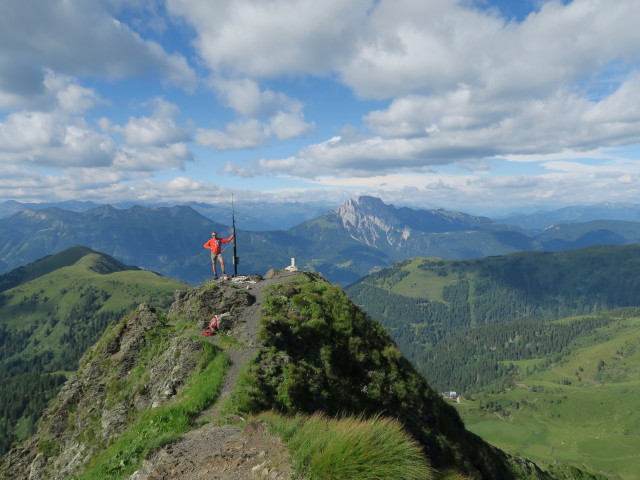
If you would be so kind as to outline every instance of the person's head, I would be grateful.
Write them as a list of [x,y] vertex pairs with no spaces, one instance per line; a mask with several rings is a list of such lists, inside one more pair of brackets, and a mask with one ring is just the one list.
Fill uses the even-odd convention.
[[212,232],[211,236],[215,238],[217,235],[217,233],[216,232]]

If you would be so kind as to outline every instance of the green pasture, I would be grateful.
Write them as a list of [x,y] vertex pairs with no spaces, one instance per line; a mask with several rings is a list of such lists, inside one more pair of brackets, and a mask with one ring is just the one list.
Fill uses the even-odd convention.
[[[485,393],[474,396],[472,400],[465,399],[457,407],[468,429],[508,452],[524,456],[542,464],[561,463],[572,464],[593,472],[619,476],[623,480],[640,480],[640,318],[626,318],[593,331],[588,338],[580,338],[570,352],[544,370],[528,375],[523,374],[515,382],[517,386],[505,392],[494,394]],[[514,362],[525,373],[528,367],[535,367],[537,360]]]
[[403,270],[409,274],[391,286],[390,292],[399,295],[412,298],[426,298],[432,301],[442,301],[442,294],[445,286],[457,284],[459,280],[457,274],[448,273],[445,275],[439,275],[436,271],[420,269],[419,267],[423,262],[431,260],[441,263],[445,262],[438,259],[426,259],[421,258],[414,259],[404,266]]

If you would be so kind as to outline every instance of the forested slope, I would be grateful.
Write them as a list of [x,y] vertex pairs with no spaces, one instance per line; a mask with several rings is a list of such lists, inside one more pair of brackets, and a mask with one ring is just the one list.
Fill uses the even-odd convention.
[[470,260],[450,260],[418,258],[401,262],[373,274],[350,286],[345,290],[355,303],[384,324],[405,354],[424,372],[420,357],[447,337],[473,327],[511,322],[558,318],[622,307],[640,305],[640,245],[614,246],[601,245],[565,252],[527,252]]

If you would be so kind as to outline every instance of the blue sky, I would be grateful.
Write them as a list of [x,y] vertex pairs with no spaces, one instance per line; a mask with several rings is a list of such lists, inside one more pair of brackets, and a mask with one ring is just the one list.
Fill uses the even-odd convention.
[[179,203],[190,201],[217,203],[265,201],[325,201],[336,205],[351,197],[371,194],[397,206],[437,207],[489,215],[603,202],[640,202],[640,3],[635,0],[576,0],[570,1],[512,0],[128,0],[3,0],[0,4],[0,201],[42,202],[80,200],[99,202]]

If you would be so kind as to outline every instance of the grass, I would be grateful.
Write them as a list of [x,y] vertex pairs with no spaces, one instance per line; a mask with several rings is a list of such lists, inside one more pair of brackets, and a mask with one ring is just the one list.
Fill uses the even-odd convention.
[[442,293],[445,286],[457,284],[458,280],[457,275],[452,274],[448,274],[444,276],[439,275],[434,271],[418,268],[426,260],[418,257],[403,267],[403,270],[409,272],[409,274],[393,285],[390,291],[395,294],[413,298],[427,298],[431,301],[442,301]]
[[300,473],[310,480],[331,480],[338,479],[363,480],[437,480],[437,474],[429,465],[419,446],[403,429],[400,423],[391,418],[375,417],[367,419],[349,417],[341,419],[332,419],[320,414],[309,416],[286,416],[268,412],[260,415],[285,442]]
[[[577,347],[547,369],[530,374],[523,373],[515,382],[521,387],[499,393],[476,395],[473,401],[467,400],[456,406],[469,429],[491,443],[513,454],[517,453],[541,464],[550,463],[572,464],[590,471],[619,476],[625,480],[640,480],[640,417],[638,409],[640,393],[640,321],[636,318],[629,318],[607,325],[590,334],[597,342],[585,338],[579,339]],[[483,409],[480,404],[498,403],[506,407],[500,410]]]
[[175,402],[143,412],[136,423],[89,466],[82,475],[75,478],[79,480],[114,480],[126,477],[135,471],[149,452],[175,440],[193,427],[192,423],[196,415],[212,403],[215,399],[222,384],[228,359],[225,355],[210,344],[205,342],[205,357],[202,362],[203,369],[191,378],[185,391]]

